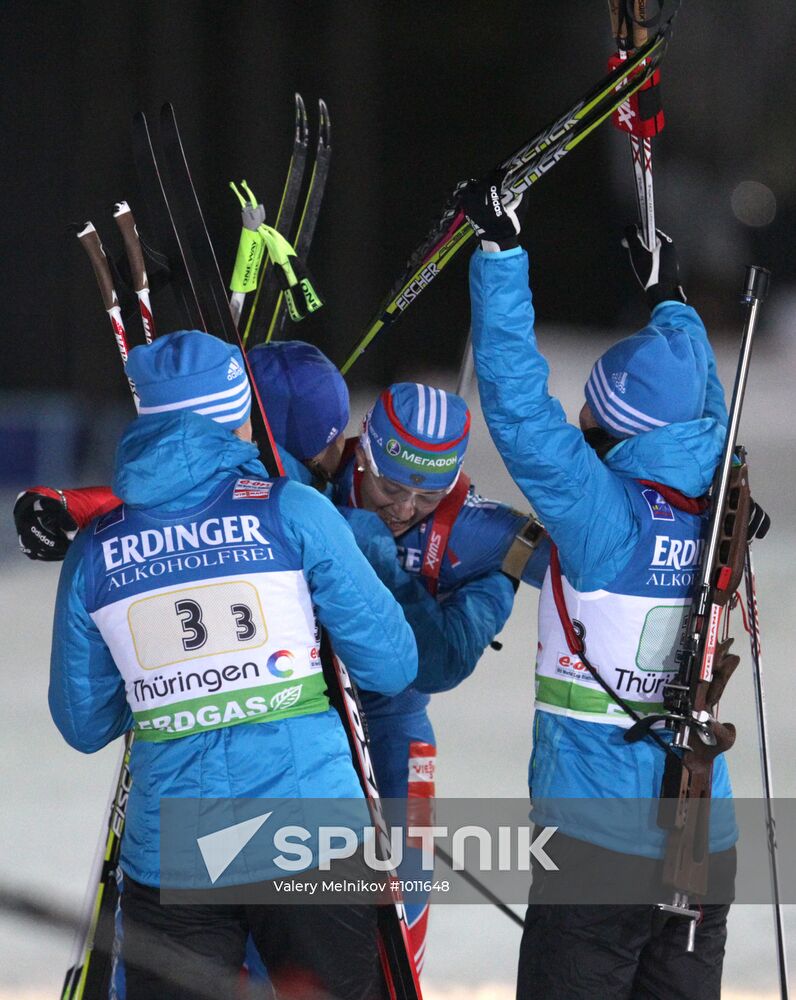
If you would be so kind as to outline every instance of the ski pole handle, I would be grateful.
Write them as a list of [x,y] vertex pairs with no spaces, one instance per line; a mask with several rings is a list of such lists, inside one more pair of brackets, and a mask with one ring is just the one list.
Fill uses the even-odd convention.
[[[103,304],[109,317],[116,342],[124,366],[126,366],[129,352],[126,333],[116,292],[107,258],[98,234],[92,223],[88,220],[83,227],[77,231],[77,236],[89,258],[99,287]],[[137,410],[139,402],[134,383],[128,376],[128,381]]]
[[648,29],[646,25],[647,17],[646,0],[634,0],[633,9],[632,40],[633,39],[633,48],[640,48],[648,41]]
[[754,300],[761,304],[764,301],[767,295],[770,282],[770,272],[768,269],[754,265],[748,265],[746,269],[742,298],[742,302],[749,305]]
[[625,51],[629,48],[628,37],[628,31],[622,8],[624,0],[608,0],[609,13],[611,24],[611,30],[617,44],[618,51]]
[[266,215],[264,206],[258,202],[244,179],[240,185],[244,189],[245,197],[233,181],[229,185],[241,204],[242,224],[241,235],[229,287],[231,291],[230,306],[236,328],[239,326],[246,294],[257,289],[259,276],[263,260],[265,244],[258,228],[264,224]]
[[131,209],[125,200],[115,204],[113,215],[122,236],[131,271],[134,291],[138,299],[146,342],[151,343],[155,333],[154,321],[152,312],[148,279],[139,235]]

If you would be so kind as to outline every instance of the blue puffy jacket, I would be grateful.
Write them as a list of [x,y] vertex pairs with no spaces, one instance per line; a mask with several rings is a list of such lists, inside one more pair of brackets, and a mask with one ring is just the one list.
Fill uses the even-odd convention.
[[[148,885],[159,885],[159,807],[161,798],[266,797],[270,798],[361,797],[361,792],[340,718],[333,709],[278,721],[232,726],[164,742],[135,742],[130,766],[133,780],[122,848],[122,867],[130,876]],[[287,481],[277,494],[283,535],[297,549],[318,616],[357,684],[395,695],[413,680],[417,667],[416,642],[399,608],[362,556],[348,528],[328,500],[310,488]],[[124,433],[118,451],[114,491],[130,507],[170,513],[197,507],[233,475],[267,479],[254,445],[239,440],[221,426],[184,410],[179,415],[149,416],[134,421]],[[88,615],[83,553],[92,533],[90,529],[79,533],[63,565],[55,610],[49,700],[52,717],[66,741],[83,752],[94,752],[133,727],[123,681],[94,622]]]
[[[548,393],[548,364],[537,348],[526,252],[520,248],[494,253],[475,251],[470,268],[473,344],[481,403],[490,432],[511,476],[532,504],[559,550],[563,574],[578,592],[595,591],[613,582],[634,556],[641,530],[629,492],[631,480],[644,479],[666,484],[693,498],[704,494],[710,485],[724,442],[727,413],[712,351],[701,319],[692,307],[669,300],[655,307],[650,323],[661,331],[684,331],[701,344],[708,361],[708,381],[703,418],[684,423],[672,424],[623,440],[601,460],[586,442],[580,429],[568,423],[560,402]],[[537,710],[529,780],[535,799],[600,796],[624,798],[657,796],[665,755],[649,741],[626,744],[618,727],[581,721]],[[715,763],[713,793],[716,799],[731,795],[726,763],[722,755]],[[732,843],[736,834],[731,822],[712,836],[712,850],[723,849]],[[624,841],[613,839],[603,845],[637,853],[658,853],[640,847],[631,837]],[[600,843],[579,829],[564,831]]]

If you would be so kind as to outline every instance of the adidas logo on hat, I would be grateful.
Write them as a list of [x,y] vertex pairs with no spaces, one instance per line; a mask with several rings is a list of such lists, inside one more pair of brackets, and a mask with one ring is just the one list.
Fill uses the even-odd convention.
[[614,372],[611,377],[613,383],[617,391],[623,395],[626,394],[628,374],[626,370],[622,372]]
[[243,374],[243,369],[235,358],[231,358],[226,377],[229,381],[233,380]]

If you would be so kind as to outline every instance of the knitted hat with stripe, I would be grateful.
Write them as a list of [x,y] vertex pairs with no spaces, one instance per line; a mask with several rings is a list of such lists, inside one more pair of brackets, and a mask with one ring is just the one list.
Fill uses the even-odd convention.
[[247,422],[251,407],[251,390],[240,350],[207,333],[193,330],[176,332],[158,337],[149,345],[137,346],[130,352],[126,367],[127,373],[134,382],[140,401],[139,416],[187,410],[205,416],[233,430]]
[[369,451],[381,475],[411,488],[426,490],[442,490],[450,486],[457,478],[469,439],[470,413],[463,399],[447,391],[416,383],[398,383],[383,391],[366,417],[362,436],[364,449]]
[[674,423],[689,421],[703,416],[707,381],[707,359],[703,345],[684,332],[664,332],[651,324],[630,337],[615,344],[595,363],[585,387],[586,399],[598,424],[614,437],[625,438]]

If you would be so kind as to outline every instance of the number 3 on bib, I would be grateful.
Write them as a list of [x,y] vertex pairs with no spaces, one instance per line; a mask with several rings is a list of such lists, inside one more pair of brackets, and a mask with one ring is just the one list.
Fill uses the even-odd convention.
[[137,660],[143,670],[155,670],[201,656],[210,656],[261,647],[266,643],[268,635],[265,618],[257,589],[247,581],[233,580],[166,592],[146,597],[131,603],[128,610],[128,622]]

